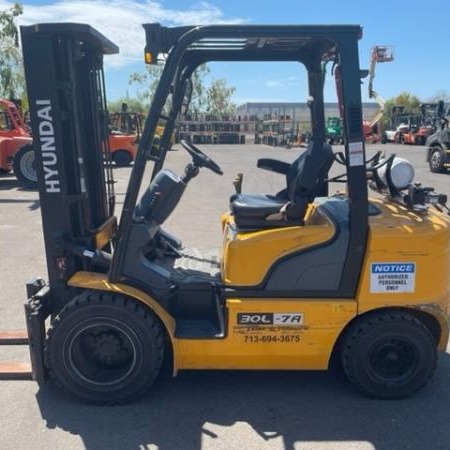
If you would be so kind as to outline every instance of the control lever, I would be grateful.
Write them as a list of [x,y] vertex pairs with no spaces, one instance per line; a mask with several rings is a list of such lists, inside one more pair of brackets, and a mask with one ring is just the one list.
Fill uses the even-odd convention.
[[243,173],[238,173],[236,177],[233,182],[236,194],[238,194],[242,193],[242,187],[243,177]]

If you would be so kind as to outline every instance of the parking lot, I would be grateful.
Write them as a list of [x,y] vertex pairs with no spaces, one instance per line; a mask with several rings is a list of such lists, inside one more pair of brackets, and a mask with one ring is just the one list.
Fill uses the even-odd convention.
[[[313,372],[181,372],[176,379],[160,379],[147,397],[134,404],[112,407],[99,407],[80,404],[49,386],[40,391],[35,383],[27,381],[0,381],[0,450],[45,449],[129,449],[133,450],[160,449],[170,450],[227,449],[450,449],[450,357],[448,353],[441,356],[436,375],[426,388],[410,399],[391,401],[378,401],[362,397],[342,378],[333,374]],[[243,191],[275,193],[285,184],[285,178],[256,168],[256,160],[261,157],[274,157],[291,162],[300,150],[251,145],[206,145],[201,148],[223,168],[224,175],[220,177],[205,169],[191,183],[173,216],[167,221],[166,230],[181,238],[186,247],[205,249],[218,247],[221,241],[220,214],[227,210],[229,196],[234,192],[232,181],[238,172],[244,173]],[[0,288],[0,329],[24,328],[23,303],[26,299],[24,282],[35,276],[47,277],[38,195],[36,191],[21,189],[12,175],[1,175],[0,180]],[[412,162],[416,171],[416,180],[450,197],[450,174],[432,174],[425,160],[425,147],[416,146],[368,144],[366,150],[368,156],[378,150],[396,153]],[[114,172],[116,180],[117,208],[120,212],[131,168],[116,168]],[[177,145],[167,158],[167,166],[179,173],[190,157]],[[28,358],[24,348],[0,348],[0,359]],[[148,163],[146,178],[150,178],[152,164]],[[343,170],[335,163],[334,175]]]

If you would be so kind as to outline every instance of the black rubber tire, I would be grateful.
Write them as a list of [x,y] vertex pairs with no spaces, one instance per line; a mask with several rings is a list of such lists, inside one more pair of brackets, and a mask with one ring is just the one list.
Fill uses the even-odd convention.
[[129,166],[132,161],[132,157],[128,151],[126,150],[118,150],[114,152],[113,156],[113,160],[117,166],[122,167]]
[[14,156],[13,161],[13,168],[14,174],[18,180],[21,185],[27,188],[37,188],[37,173],[35,165],[35,157],[33,148],[31,144],[23,146]]
[[429,154],[429,164],[430,170],[434,173],[441,173],[445,171],[444,163],[446,162],[446,155],[442,148],[438,145],[430,147]]
[[424,136],[416,136],[414,141],[414,145],[425,145],[425,142],[426,140]]
[[381,141],[380,139],[381,144],[387,144],[388,141],[386,133],[383,132],[381,136]]
[[162,327],[152,311],[136,301],[121,295],[92,291],[88,291],[76,297],[62,309],[52,322],[45,345],[45,363],[57,385],[67,390],[85,402],[100,404],[115,404],[130,401],[144,394],[153,383],[160,370],[164,354],[164,339]]
[[366,394],[372,397],[390,399],[401,398],[409,396],[422,388],[432,376],[435,370],[437,361],[437,344],[430,330],[419,320],[407,312],[397,311],[382,311],[368,316],[359,320],[351,326],[342,342],[341,355],[343,368],[348,380],[354,384]]

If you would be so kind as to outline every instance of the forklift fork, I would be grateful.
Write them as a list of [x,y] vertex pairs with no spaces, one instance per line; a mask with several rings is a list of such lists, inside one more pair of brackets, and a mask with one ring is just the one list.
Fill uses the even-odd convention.
[[28,300],[25,306],[25,311],[27,326],[27,330],[18,330],[0,331],[0,346],[28,346],[30,353],[30,362],[21,362],[17,361],[5,362],[0,362],[0,380],[35,380],[41,388],[47,379],[47,371],[44,364],[45,319],[49,316],[47,305],[49,298],[49,288],[42,279],[38,278],[27,283],[27,292]]
[[[32,375],[31,365],[30,363],[14,361],[0,362],[0,380],[32,380]],[[27,345],[29,342],[27,330],[11,330],[9,331],[0,331],[0,345],[4,346]]]

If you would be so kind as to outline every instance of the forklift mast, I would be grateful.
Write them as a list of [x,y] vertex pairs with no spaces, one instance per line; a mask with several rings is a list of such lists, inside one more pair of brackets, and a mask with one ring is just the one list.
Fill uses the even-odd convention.
[[106,107],[103,68],[103,55],[117,53],[118,48],[90,26],[78,24],[40,24],[35,26],[21,27],[21,32],[34,145],[49,281],[52,288],[53,307],[56,312],[68,301],[70,293],[67,287],[67,280],[76,272],[87,268],[88,263],[74,250],[80,246],[98,249],[108,247],[112,231],[115,227],[114,206],[115,201],[111,163],[108,148],[108,119]]

